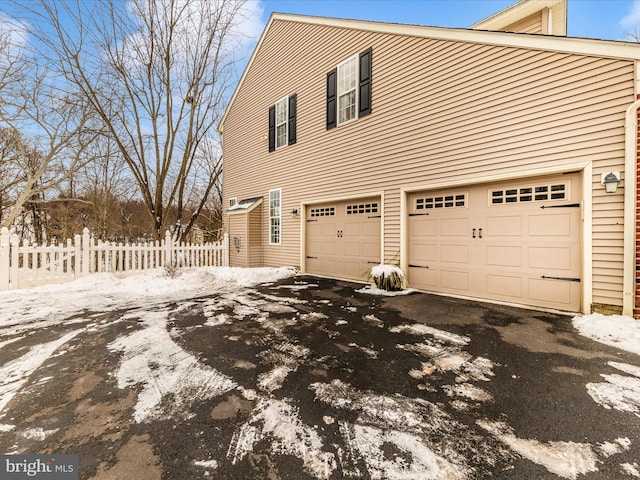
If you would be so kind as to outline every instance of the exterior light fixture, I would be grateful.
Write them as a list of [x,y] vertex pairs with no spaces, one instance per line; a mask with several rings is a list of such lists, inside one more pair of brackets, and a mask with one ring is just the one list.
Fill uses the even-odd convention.
[[291,215],[292,217],[296,217],[299,213],[299,210],[296,208],[291,211]]
[[618,185],[620,181],[620,171],[612,171],[614,172],[603,173],[601,176],[601,184],[604,185],[606,193],[615,193],[617,189]]

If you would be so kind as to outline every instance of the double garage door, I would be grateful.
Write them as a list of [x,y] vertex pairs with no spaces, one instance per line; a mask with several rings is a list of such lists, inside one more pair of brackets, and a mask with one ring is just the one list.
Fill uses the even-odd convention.
[[306,263],[306,272],[347,279],[362,280],[367,279],[367,272],[372,265],[380,264],[381,258],[381,206],[379,198],[366,198],[356,200],[308,206],[306,210],[306,243],[305,247]]
[[581,178],[579,173],[554,176],[439,191],[415,192],[408,197],[408,275],[411,286],[427,291],[461,295],[579,312],[581,299]]

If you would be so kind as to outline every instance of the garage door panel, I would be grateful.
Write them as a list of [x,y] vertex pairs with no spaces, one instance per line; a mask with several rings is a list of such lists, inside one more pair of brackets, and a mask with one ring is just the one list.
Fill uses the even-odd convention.
[[367,264],[360,261],[344,261],[344,272],[346,276],[350,277],[354,277],[361,278],[366,275],[368,269]]
[[572,215],[569,213],[565,213],[561,214],[548,214],[530,215],[528,220],[529,236],[542,236],[546,238],[553,237],[569,237],[572,233]]
[[360,237],[374,237],[378,239],[380,238],[380,221],[373,221],[369,221],[361,223],[360,228]]
[[321,236],[336,237],[337,239],[337,235],[338,229],[337,224],[334,222],[326,222],[328,223],[324,223],[320,224],[321,228]]
[[344,236],[349,237],[360,237],[361,233],[361,224],[359,223],[345,223],[341,228]]
[[337,246],[336,241],[324,241],[326,242],[322,242],[322,247],[320,253],[320,254],[325,255],[336,255],[337,251]]
[[410,228],[414,237],[433,236],[437,236],[437,231],[438,221],[434,219],[418,218],[411,218],[410,221]]
[[486,262],[487,266],[504,267],[523,267],[523,246],[505,246],[497,245],[495,246],[488,246],[486,250]]
[[425,261],[437,261],[437,245],[430,243],[421,243],[415,242],[410,247],[410,252],[409,257],[414,261],[411,263],[417,263]]
[[348,257],[359,257],[362,255],[361,248],[361,244],[357,241],[344,241],[344,255]]
[[528,250],[528,263],[530,267],[548,270],[548,274],[552,274],[553,270],[568,271],[572,269],[571,247],[551,246],[546,247],[530,247]]
[[445,288],[465,292],[469,291],[469,273],[460,271],[454,271],[440,270],[440,284]]
[[518,276],[498,275],[487,275],[487,292],[498,297],[510,297],[513,299],[518,299],[523,297],[523,279]]
[[439,232],[441,236],[458,237],[465,237],[469,235],[470,230],[469,223],[469,219],[465,218],[455,218],[451,219],[440,219],[439,223],[440,227],[440,232]]
[[529,289],[529,297],[543,305],[547,305],[552,304],[569,306],[575,295],[573,292],[577,287],[578,283],[549,279],[539,279],[531,278],[528,283]]
[[368,242],[360,244],[361,250],[361,256],[367,259],[367,262],[372,261],[380,261],[380,245],[379,241],[377,242]]
[[520,237],[523,233],[523,220],[521,216],[488,216],[486,223],[486,227],[483,231],[483,236],[489,239],[496,237]]
[[469,262],[469,247],[466,245],[451,245],[447,244],[440,247],[440,252],[439,259],[441,262],[456,263],[461,263],[465,264]]
[[409,275],[413,284],[420,285],[427,289],[435,288],[438,286],[437,279],[437,271],[435,270],[409,266]]

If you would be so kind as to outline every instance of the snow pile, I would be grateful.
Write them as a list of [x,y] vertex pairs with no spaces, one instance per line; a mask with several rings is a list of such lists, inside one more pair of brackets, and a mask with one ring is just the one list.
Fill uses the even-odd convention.
[[619,370],[633,376],[628,376],[617,374],[600,374],[606,381],[601,383],[589,383],[586,385],[589,395],[593,398],[595,402],[607,409],[614,409],[620,411],[634,413],[640,417],[640,368],[632,365],[616,362],[608,362],[609,365]]
[[73,315],[87,310],[102,311],[110,311],[120,308],[148,307],[165,303],[190,299],[199,295],[205,295],[277,280],[293,276],[296,271],[290,268],[258,268],[248,269],[233,267],[207,267],[180,270],[180,275],[175,278],[168,278],[161,269],[122,278],[112,274],[96,274],[63,284],[43,286],[29,289],[0,292],[0,303],[3,307],[0,313],[0,328],[6,329],[3,334],[15,333],[27,328],[44,327],[59,323]]
[[630,317],[618,315],[607,316],[595,313],[590,315],[580,316],[574,317],[572,321],[573,325],[581,334],[599,342],[640,355],[640,320],[636,320]]
[[525,458],[543,466],[553,473],[563,478],[574,480],[579,476],[587,473],[597,471],[597,458],[592,449],[590,444],[586,443],[565,442],[561,441],[543,442],[533,439],[523,439],[517,437],[509,426],[503,423],[478,420],[476,423]]

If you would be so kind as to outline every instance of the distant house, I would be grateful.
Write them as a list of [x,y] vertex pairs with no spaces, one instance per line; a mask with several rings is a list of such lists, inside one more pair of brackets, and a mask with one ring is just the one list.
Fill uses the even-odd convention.
[[[575,312],[633,312],[636,301],[636,167],[638,71],[640,48],[637,44],[566,37],[566,0],[525,0],[467,29],[429,27],[273,13],[219,126],[223,135],[225,227],[230,237],[232,266],[297,266],[305,273],[362,281],[370,267],[381,262],[398,264],[407,274],[411,286],[427,292]],[[606,193],[603,179],[620,181],[615,192]]]

